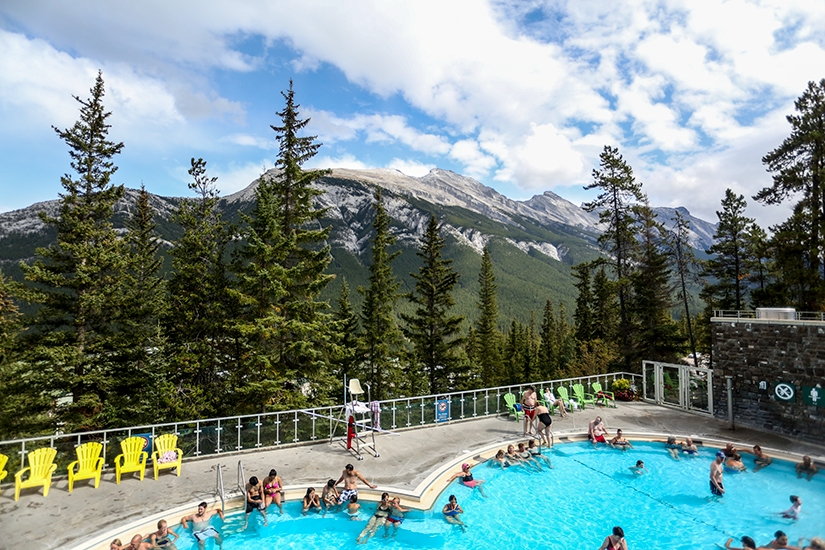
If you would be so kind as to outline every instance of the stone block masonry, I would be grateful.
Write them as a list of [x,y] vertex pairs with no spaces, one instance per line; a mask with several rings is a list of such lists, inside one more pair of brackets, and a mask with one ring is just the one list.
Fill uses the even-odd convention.
[[734,418],[735,424],[770,431],[821,444],[825,439],[825,322],[752,319],[732,319],[719,317],[712,319],[713,381],[714,410],[717,417],[727,418],[727,401],[726,376],[732,376]]

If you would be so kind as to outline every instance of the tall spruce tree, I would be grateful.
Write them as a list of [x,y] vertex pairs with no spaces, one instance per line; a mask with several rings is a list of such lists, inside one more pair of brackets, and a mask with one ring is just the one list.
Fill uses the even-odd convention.
[[60,194],[59,214],[56,218],[41,214],[43,221],[57,230],[56,242],[48,247],[38,249],[35,263],[21,265],[27,280],[36,285],[35,301],[39,307],[37,315],[26,336],[31,365],[36,371],[33,391],[47,392],[55,399],[62,398],[53,419],[67,430],[99,428],[110,424],[104,413],[110,389],[119,375],[115,358],[118,351],[119,316],[123,304],[120,281],[127,252],[125,243],[113,228],[111,221],[114,205],[124,194],[123,186],[115,186],[110,181],[117,168],[111,160],[123,149],[123,144],[109,140],[109,115],[103,106],[104,84],[102,73],[98,74],[89,99],[74,98],[80,105],[80,118],[73,126],[64,130],[54,128],[55,132],[68,145],[72,168],[77,176],[66,174],[60,179],[65,192]]
[[456,352],[463,343],[460,334],[463,316],[451,315],[451,309],[454,305],[452,294],[460,276],[451,268],[452,260],[443,258],[442,251],[445,245],[435,216],[431,216],[426,230],[420,241],[419,250],[415,253],[423,261],[418,273],[410,274],[416,282],[415,291],[406,296],[415,307],[414,313],[400,315],[406,324],[403,330],[406,337],[412,342],[415,355],[429,386],[429,393],[433,394],[453,389],[456,381],[463,375],[459,371],[459,362]]
[[369,267],[369,287],[359,289],[365,297],[362,312],[362,352],[365,362],[364,366],[367,381],[372,384],[372,398],[380,400],[391,396],[393,386],[398,384],[400,377],[400,361],[402,353],[402,335],[395,321],[395,305],[399,296],[400,283],[393,273],[391,262],[400,254],[400,250],[390,251],[397,241],[390,231],[390,217],[386,212],[380,187],[376,187],[374,204],[375,214],[373,226],[375,233],[371,244],[372,261]]
[[593,339],[596,322],[594,316],[594,300],[592,290],[591,263],[583,263],[573,266],[573,276],[576,281],[574,284],[578,292],[576,300],[576,308],[574,314],[575,333],[577,340],[584,342]]
[[215,186],[216,177],[208,177],[205,160],[192,158],[189,173],[193,180],[188,185],[198,198],[182,200],[172,219],[182,226],[183,234],[171,249],[172,271],[168,284],[170,305],[165,324],[170,346],[170,380],[174,385],[173,416],[180,418],[205,417],[230,413],[231,401],[228,395],[227,378],[236,366],[239,354],[238,341],[230,321],[235,315],[230,296],[225,252],[232,235],[231,228],[223,220],[218,207],[219,194]]
[[501,336],[498,327],[497,287],[493,270],[493,266],[488,247],[484,246],[482,255],[481,268],[479,274],[479,295],[477,305],[479,312],[475,333],[475,357],[479,368],[482,387],[488,387],[494,385],[500,378],[502,369],[500,349]]
[[129,249],[122,281],[124,302],[122,319],[123,329],[120,344],[120,373],[110,391],[107,408],[107,417],[112,418],[116,425],[133,425],[164,421],[163,413],[168,407],[168,397],[173,394],[165,379],[167,368],[165,342],[161,325],[166,309],[166,287],[161,271],[163,260],[160,256],[160,238],[156,231],[155,211],[150,202],[150,195],[142,185],[127,223],[126,239]]
[[351,379],[362,359],[359,355],[359,317],[350,300],[350,287],[345,277],[342,281],[340,294],[337,303],[337,309],[334,313],[335,322],[339,328],[337,335],[337,345],[340,352],[333,360],[333,376],[342,381],[342,385],[337,386],[338,395],[345,396],[345,388],[343,388],[343,378]]
[[728,310],[743,310],[747,303],[747,283],[746,279],[747,237],[754,220],[743,215],[747,204],[743,195],[736,195],[731,189],[727,189],[721,204],[722,210],[716,212],[718,220],[717,230],[714,236],[714,242],[706,252],[713,257],[704,262],[702,276],[711,277],[714,282],[709,282],[701,292],[706,302],[713,305],[713,309]]
[[681,357],[684,346],[684,339],[680,333],[678,325],[672,318],[673,296],[672,275],[665,247],[665,230],[657,220],[655,212],[646,204],[638,207],[640,246],[636,268],[631,277],[633,290],[632,310],[637,329],[634,333],[635,362],[638,364],[643,360],[674,362]]
[[667,234],[667,243],[670,252],[671,264],[677,280],[677,299],[681,302],[682,310],[682,317],[684,321],[694,365],[699,366],[697,351],[696,338],[694,333],[691,310],[692,299],[689,287],[699,284],[698,272],[699,266],[690,242],[690,222],[677,210],[675,214],[675,223],[673,229]]
[[632,351],[631,347],[633,323],[631,316],[631,285],[630,278],[634,270],[634,264],[638,246],[634,228],[635,220],[634,210],[636,205],[645,202],[641,183],[637,182],[630,166],[619,153],[617,148],[606,146],[600,156],[600,167],[593,170],[594,183],[585,186],[585,190],[598,189],[602,191],[595,200],[584,205],[584,209],[589,212],[599,211],[599,219],[605,230],[599,238],[599,242],[604,252],[610,257],[616,283],[619,311],[618,339],[626,370],[630,370]]
[[[823,269],[825,250],[825,78],[817,82],[809,82],[807,88],[795,103],[796,114],[786,117],[791,126],[791,133],[781,145],[763,157],[763,162],[773,175],[773,184],[757,193],[753,198],[766,204],[778,204],[791,197],[798,199],[793,210],[794,223],[785,226],[786,237],[797,243],[794,248],[802,248],[802,264],[808,272],[807,276],[795,273],[789,283],[795,286],[802,285],[796,293],[797,306],[803,310],[820,311],[825,305],[825,274]],[[787,230],[799,228],[792,236]]]
[[320,220],[324,212],[313,200],[323,192],[311,185],[330,171],[302,169],[303,164],[315,156],[321,144],[315,141],[317,136],[300,136],[311,119],[301,119],[291,80],[289,90],[282,93],[286,106],[279,113],[281,126],[271,126],[280,145],[275,174],[263,174],[255,190],[256,203],[251,215],[246,217],[245,243],[236,256],[234,266],[238,281],[238,297],[245,309],[236,330],[243,335],[246,346],[245,359],[238,385],[241,401],[276,408],[303,406],[307,387],[312,389],[310,397],[317,403],[318,391],[327,392],[334,344],[334,322],[327,302],[319,300],[319,295],[335,276],[325,273],[331,260],[330,247],[326,243],[331,227],[321,227]]

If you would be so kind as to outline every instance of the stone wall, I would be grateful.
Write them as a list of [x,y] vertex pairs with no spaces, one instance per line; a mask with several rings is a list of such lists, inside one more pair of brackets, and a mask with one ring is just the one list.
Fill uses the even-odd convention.
[[[825,407],[810,406],[803,402],[803,386],[814,387],[823,386],[819,394],[825,398],[825,322],[712,318],[712,332],[714,383],[713,393],[715,416],[727,419],[727,403],[726,376],[732,376],[734,419],[736,425],[765,429],[819,443],[825,440]],[[782,401],[776,397],[775,388],[780,382],[793,387],[795,394],[792,401]],[[819,404],[825,406],[825,399],[820,399]]]

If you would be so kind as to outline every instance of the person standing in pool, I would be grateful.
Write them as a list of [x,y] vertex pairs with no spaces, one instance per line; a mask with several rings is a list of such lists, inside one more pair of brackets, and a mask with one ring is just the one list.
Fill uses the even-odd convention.
[[466,531],[466,526],[460,518],[459,514],[465,513],[457,502],[455,495],[449,495],[449,501],[443,508],[442,512],[447,522],[451,524],[460,526],[462,531]]
[[537,395],[534,386],[529,386],[522,396],[521,404],[524,415],[524,435],[532,435],[534,427],[534,420],[536,417],[536,413]]
[[764,453],[759,445],[753,445],[754,462],[755,466],[753,471],[756,472],[772,463],[771,457]]
[[818,468],[812,461],[811,456],[805,455],[800,463],[796,464],[795,469],[797,473],[797,477],[801,478],[804,473],[808,481],[811,481],[811,478],[818,472]]
[[197,512],[181,518],[181,523],[184,529],[188,529],[188,522],[193,523],[192,533],[198,541],[198,549],[204,550],[206,538],[214,538],[219,547],[222,547],[223,540],[220,534],[215,528],[210,525],[210,521],[215,514],[219,515],[222,520],[225,519],[223,511],[219,508],[212,510],[207,510],[208,506],[206,502],[201,502],[197,508]]
[[404,513],[410,510],[401,506],[399,497],[395,497],[390,500],[390,513],[386,520],[384,528],[384,538],[388,537],[389,525],[393,526],[392,538],[394,539],[398,529],[404,518]]
[[482,496],[486,498],[486,495],[483,490],[484,480],[475,480],[471,472],[471,467],[467,462],[461,465],[462,471],[451,476],[447,481],[448,484],[455,479],[460,477],[463,484],[472,489],[478,488]]
[[379,527],[385,525],[387,518],[390,514],[390,509],[389,496],[386,492],[381,495],[381,500],[378,505],[375,512],[368,522],[366,526],[359,535],[355,541],[359,544],[365,544],[375,533]]
[[607,536],[598,550],[628,550],[627,544],[624,535],[623,529],[619,526],[615,526],[612,531],[612,534]]
[[[150,539],[153,548],[162,548],[166,550],[177,550],[173,541],[180,537],[172,530],[168,528],[167,521],[162,519],[157,523],[158,530],[150,535]],[[169,540],[171,535],[174,539]]]
[[725,492],[723,485],[723,464],[725,460],[725,453],[720,450],[716,454],[714,461],[710,464],[710,489],[713,495],[718,496],[723,496]]
[[358,494],[358,479],[374,490],[377,486],[369,483],[359,471],[355,470],[353,464],[347,464],[340,477],[335,484],[337,487],[343,480],[344,484],[344,489],[340,492],[338,501],[342,504],[349,501],[350,497]]

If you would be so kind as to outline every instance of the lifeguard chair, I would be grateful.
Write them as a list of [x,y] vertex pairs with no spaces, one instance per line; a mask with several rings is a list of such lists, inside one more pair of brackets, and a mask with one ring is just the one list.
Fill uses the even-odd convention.
[[[362,387],[358,378],[352,378],[347,381],[345,376],[345,404],[343,408],[341,421],[346,424],[346,441],[342,438],[337,441],[350,452],[354,454],[358,460],[363,460],[362,447],[376,458],[380,456],[376,449],[375,442],[375,429],[372,425],[371,410],[369,404],[359,400],[366,393],[368,403],[370,399],[369,384],[367,384],[367,393]],[[329,439],[333,440],[335,436],[334,428]]]

